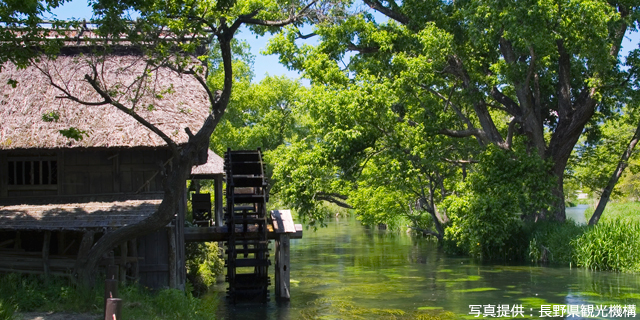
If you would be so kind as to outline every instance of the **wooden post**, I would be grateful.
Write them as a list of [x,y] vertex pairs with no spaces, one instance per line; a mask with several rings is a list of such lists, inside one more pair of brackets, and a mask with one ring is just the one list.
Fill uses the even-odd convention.
[[292,219],[290,210],[272,210],[271,214],[274,230],[277,234],[275,260],[276,260],[275,281],[276,299],[281,300],[290,300],[290,234],[296,234],[296,229]]
[[290,298],[290,243],[289,234],[285,233],[278,234],[278,238],[275,243],[276,249],[276,254],[275,259],[276,259],[275,282],[276,299],[281,300],[289,300]]
[[[109,305],[108,304],[110,299],[117,298],[118,294],[118,280],[114,278],[115,279],[106,279],[105,281],[104,298],[104,307],[105,312],[104,314],[106,319],[110,314],[108,310],[109,309]],[[112,268],[112,269],[117,270],[116,268]]]
[[167,228],[168,235],[169,249],[168,257],[169,277],[169,288],[176,288],[176,269],[177,265],[176,258],[176,246],[175,231],[173,227],[169,227],[171,228]]
[[116,279],[106,279],[105,282],[105,289],[104,293],[105,303],[108,298],[114,298],[118,297],[118,280]]
[[216,175],[215,177],[214,208],[215,222],[215,226],[220,227],[223,223],[223,206],[222,202],[223,198],[223,190],[222,186],[223,186],[222,175]]
[[116,298],[108,298],[105,304],[105,315],[104,319],[107,320],[120,320],[121,318],[122,303],[122,299]]
[[44,273],[45,277],[48,277],[50,272],[49,257],[50,246],[51,238],[51,231],[48,230],[44,232],[44,237],[42,250],[43,268]]
[[106,268],[106,279],[109,280],[117,280],[118,278],[118,266],[111,264],[109,264]]
[[120,256],[119,273],[119,277],[120,281],[123,285],[126,284],[127,264],[128,251],[128,247],[127,242],[126,242],[121,245],[120,246]]

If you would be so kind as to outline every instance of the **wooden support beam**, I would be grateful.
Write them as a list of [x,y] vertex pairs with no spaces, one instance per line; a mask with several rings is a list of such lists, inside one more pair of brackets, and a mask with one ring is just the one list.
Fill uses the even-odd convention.
[[219,227],[223,225],[223,200],[223,186],[222,175],[218,175],[215,177],[214,196],[214,205],[215,227]]
[[290,248],[289,233],[279,233],[275,243],[276,250],[275,257],[276,263],[275,278],[275,285],[276,299],[281,300],[290,300]]
[[177,284],[176,282],[177,278],[177,271],[176,250],[176,246],[175,231],[174,227],[170,227],[172,228],[167,228],[169,247],[168,268],[169,266],[169,288],[176,288]]
[[48,230],[44,232],[44,237],[42,251],[42,255],[43,269],[45,277],[48,277],[50,273],[49,258],[50,247],[51,237],[51,231]]
[[[221,227],[188,227],[184,229],[184,237],[186,242],[191,242],[226,241],[228,237],[227,226],[223,226]],[[301,239],[303,235],[303,229],[301,224],[295,224],[295,228],[296,232],[289,234],[290,239]],[[273,240],[277,239],[277,233],[270,231],[267,234],[268,239]],[[252,232],[252,228],[249,228],[249,232]]]

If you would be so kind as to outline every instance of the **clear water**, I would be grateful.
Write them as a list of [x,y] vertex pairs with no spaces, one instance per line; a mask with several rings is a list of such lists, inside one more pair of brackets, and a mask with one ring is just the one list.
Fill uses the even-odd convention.
[[[422,317],[437,316],[445,318],[475,318],[469,305],[478,305],[481,313],[491,313],[491,304],[497,312],[497,305],[522,306],[523,318],[534,319],[541,318],[542,306],[566,308],[565,317],[554,318],[583,319],[580,312],[579,316],[566,317],[570,305],[594,309],[593,316],[599,306],[620,305],[640,305],[640,275],[590,271],[576,268],[561,268],[515,265],[476,264],[467,258],[456,258],[441,253],[433,242],[408,235],[363,228],[354,218],[341,218],[329,223],[328,227],[315,231],[305,230],[304,238],[291,242],[291,300],[287,303],[276,303],[274,297],[267,305],[228,305],[224,299],[225,283],[214,288],[221,301],[218,311],[218,318],[233,319],[414,319]],[[636,318],[629,316],[620,318]]]

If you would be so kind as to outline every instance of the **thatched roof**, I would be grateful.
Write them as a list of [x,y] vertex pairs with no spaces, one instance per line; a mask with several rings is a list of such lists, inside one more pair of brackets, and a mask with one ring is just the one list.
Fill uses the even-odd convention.
[[208,159],[206,163],[202,165],[192,167],[191,177],[194,179],[211,179],[216,175],[220,175],[224,174],[224,161],[221,157],[210,150],[208,150]]
[[66,204],[0,206],[0,230],[66,230],[109,229],[136,223],[155,212],[161,200],[126,200],[128,201],[106,202],[72,203]]
[[[67,99],[57,98],[63,93],[49,84],[49,79],[34,66],[20,71],[8,63],[3,65],[0,74],[0,144],[0,150],[21,149],[87,147],[157,147],[166,145],[163,140],[128,115],[110,105],[86,106]],[[145,119],[156,126],[178,143],[186,143],[187,137],[184,128],[189,127],[193,133],[199,130],[209,112],[209,102],[205,91],[193,77],[186,75],[181,76],[167,69],[159,69],[147,82],[155,91],[146,93],[137,103],[136,111]],[[43,60],[38,66],[49,71],[55,81],[65,86],[82,101],[97,102],[102,100],[84,79],[85,74],[91,74],[87,61],[91,56],[61,56],[54,61]],[[133,94],[131,90],[126,94],[127,88],[136,89],[131,84],[143,71],[145,65],[140,56],[114,55],[106,58],[104,65],[98,63],[98,68],[106,70],[100,76],[101,84],[110,89],[125,92],[119,99],[125,106],[130,107]],[[77,141],[63,136],[58,130],[76,128],[87,133],[82,140]],[[58,116],[57,121],[45,122],[42,115]],[[14,89],[10,83],[14,81],[18,82]]]

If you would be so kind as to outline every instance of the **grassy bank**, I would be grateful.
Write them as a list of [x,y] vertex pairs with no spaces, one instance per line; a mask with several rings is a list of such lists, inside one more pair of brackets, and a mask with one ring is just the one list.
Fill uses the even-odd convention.
[[[640,202],[609,202],[606,207],[600,219],[600,222],[609,222],[620,221],[625,223],[628,222],[635,222],[640,223]],[[594,212],[596,206],[589,206],[585,212],[585,217],[588,222]]]
[[[67,312],[95,314],[98,319],[103,311],[103,295],[104,289],[101,285],[89,291],[78,290],[71,285],[68,279],[53,277],[45,280],[41,276],[10,274],[2,274],[0,278],[0,320],[14,320],[19,312],[41,311],[52,312]],[[216,297],[204,299],[197,298],[188,293],[173,289],[167,289],[154,292],[140,288],[135,285],[129,285],[119,289],[119,297],[123,299],[124,304],[122,317],[126,319],[148,320],[155,319],[214,319],[217,301],[208,301]]]
[[[603,270],[625,272],[640,272],[640,254],[637,249],[640,245],[640,202],[635,202],[609,203],[597,226],[577,226],[571,222],[561,223],[547,222],[535,224],[529,227],[528,233],[530,238],[529,257],[532,261],[555,263],[565,265],[569,264],[595,270]],[[587,222],[595,210],[592,206],[585,211]]]

